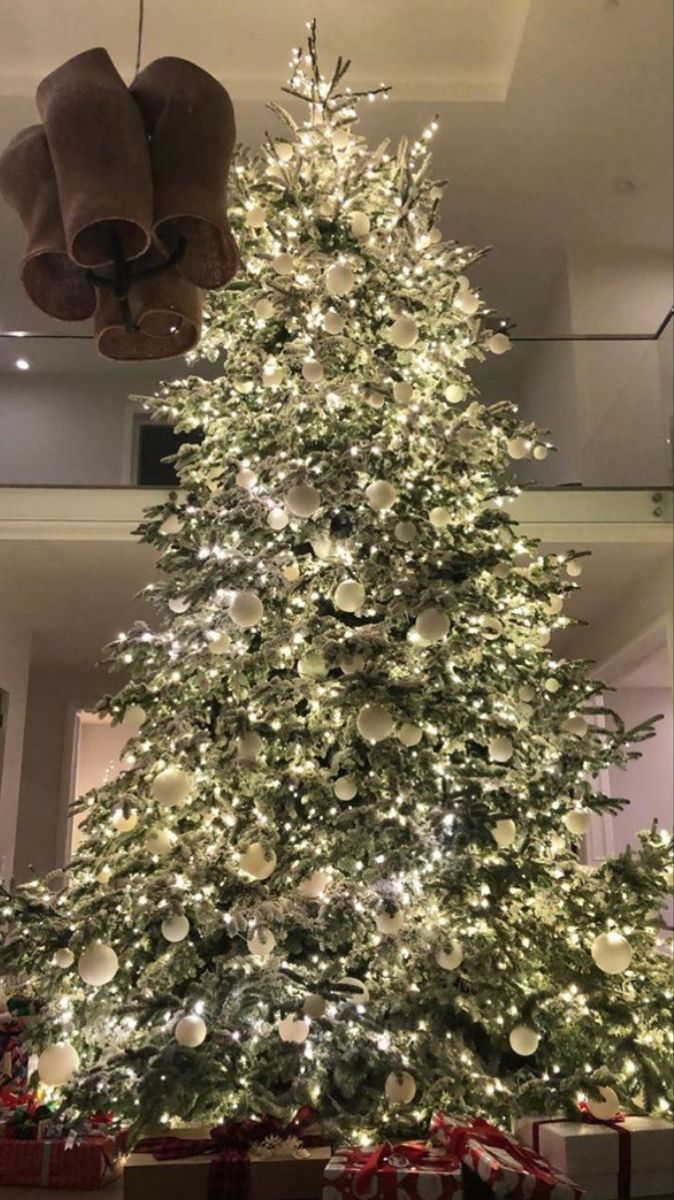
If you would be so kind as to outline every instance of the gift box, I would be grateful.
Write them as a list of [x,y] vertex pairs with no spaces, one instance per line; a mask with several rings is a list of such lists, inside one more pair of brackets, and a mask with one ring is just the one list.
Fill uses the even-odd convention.
[[516,1133],[520,1140],[537,1151],[559,1169],[573,1176],[587,1192],[587,1200],[633,1200],[644,1197],[674,1197],[674,1125],[663,1119],[638,1116],[626,1116],[614,1121],[579,1120],[573,1121],[563,1118],[528,1117],[518,1121]]
[[[531,1148],[523,1145],[510,1135],[480,1118],[465,1122],[436,1112],[431,1121],[431,1135],[434,1141],[442,1145],[459,1159],[471,1178],[483,1185],[480,1189],[471,1189],[474,1195],[487,1193],[495,1197],[511,1196],[513,1200],[580,1200],[584,1189],[547,1161]],[[466,1195],[471,1191],[467,1180]]]
[[440,1147],[433,1147],[421,1142],[395,1144],[383,1144],[371,1152],[349,1147],[337,1150],[326,1168],[322,1200],[421,1200],[463,1200],[461,1162]]
[[76,1140],[69,1138],[34,1140],[0,1139],[0,1184],[38,1188],[68,1188],[74,1190],[99,1190],[121,1174],[124,1135],[118,1134],[113,1136],[92,1135]]
[[9,1085],[24,1089],[28,1076],[28,1064],[29,1056],[22,1039],[25,1022],[21,1018],[15,1019],[9,1014],[0,1014],[0,1087]]

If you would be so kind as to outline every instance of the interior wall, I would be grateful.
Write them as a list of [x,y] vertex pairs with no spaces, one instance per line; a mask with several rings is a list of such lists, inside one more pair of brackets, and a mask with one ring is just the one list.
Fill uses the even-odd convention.
[[31,637],[28,631],[0,617],[0,688],[8,694],[7,725],[5,730],[3,760],[0,766],[0,880],[8,880],[13,872],[15,855],[20,789],[20,784],[29,675]]
[[671,832],[672,828],[674,798],[673,794],[672,765],[674,758],[674,739],[671,688],[657,687],[619,687],[610,697],[611,706],[618,711],[629,728],[660,713],[664,718],[656,723],[656,736],[641,745],[642,756],[630,763],[624,771],[615,766],[609,769],[610,795],[629,799],[630,804],[615,816],[613,825],[614,845],[617,853],[628,845],[638,848],[637,832],[651,826],[652,820],[657,819],[660,825]]
[[[75,763],[73,799],[86,795],[89,791],[119,777],[121,767],[120,756],[125,745],[135,731],[127,725],[113,725],[107,720],[102,720],[85,713],[79,716]],[[70,844],[66,852],[66,860],[74,855],[83,838],[77,818],[72,821]]]

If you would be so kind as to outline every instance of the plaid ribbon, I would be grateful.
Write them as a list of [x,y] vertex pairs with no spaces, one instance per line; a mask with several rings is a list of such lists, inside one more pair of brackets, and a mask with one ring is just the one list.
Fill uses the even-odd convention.
[[286,1126],[279,1118],[268,1116],[261,1119],[248,1118],[238,1121],[225,1122],[211,1129],[208,1138],[179,1138],[170,1136],[142,1139],[135,1147],[136,1153],[150,1153],[159,1161],[168,1161],[197,1156],[211,1156],[208,1177],[208,1200],[242,1200],[249,1195],[250,1171],[249,1150],[271,1137],[299,1138],[316,1119],[317,1114],[311,1107],[303,1106]]

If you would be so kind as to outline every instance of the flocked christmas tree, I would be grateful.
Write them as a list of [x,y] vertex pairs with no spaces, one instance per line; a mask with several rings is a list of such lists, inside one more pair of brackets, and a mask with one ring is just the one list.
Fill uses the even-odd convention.
[[319,75],[312,32],[308,52],[294,57],[290,92],[306,103],[302,124],[274,106],[287,131],[255,156],[239,155],[231,204],[243,265],[231,288],[213,295],[203,350],[221,374],[169,384],[147,403],[158,417],[204,437],[177,456],[182,490],[144,518],[142,536],[157,548],[165,580],[146,589],[158,612],[155,631],[139,623],[110,650],[131,680],[102,710],[141,728],[128,744],[124,775],[87,797],[86,839],[59,895],[44,881],[13,890],[6,903],[1,969],[37,1001],[31,1036],[44,1083],[64,1084],[64,1101],[83,1112],[109,1105],[127,1119],[178,1123],[252,1112],[287,1113],[306,1101],[345,1136],[421,1131],[434,1107],[509,1122],[517,1111],[555,1111],[607,1083],[633,1109],[668,1112],[671,1087],[670,961],[659,944],[661,907],[671,875],[671,841],[657,829],[643,835],[640,854],[625,853],[592,871],[578,863],[577,845],[593,814],[617,805],[596,787],[601,769],[628,761],[647,728],[631,731],[593,700],[599,689],[582,662],[556,660],[549,645],[581,567],[576,556],[543,555],[508,519],[509,459],[548,449],[509,404],[482,405],[467,370],[472,361],[509,348],[465,276],[479,253],[443,239],[436,221],[442,188],[428,176],[431,125],[414,144],[370,151],[357,131],[358,96],[344,88],[342,62],[330,80]]

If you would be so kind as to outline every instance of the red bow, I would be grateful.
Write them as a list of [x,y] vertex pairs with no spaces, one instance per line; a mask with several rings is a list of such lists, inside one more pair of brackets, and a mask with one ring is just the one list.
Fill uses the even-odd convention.
[[428,1154],[428,1149],[426,1143],[419,1142],[413,1143],[404,1143],[396,1145],[386,1142],[376,1147],[374,1151],[367,1157],[363,1151],[356,1151],[356,1163],[361,1156],[365,1159],[359,1167],[355,1183],[355,1191],[360,1194],[366,1191],[371,1179],[386,1166],[396,1167],[408,1165],[417,1162]]
[[555,1185],[559,1180],[547,1163],[530,1149],[482,1118],[475,1118],[468,1124],[463,1124],[449,1120],[441,1113],[435,1113],[430,1127],[433,1133],[441,1132],[441,1140],[448,1152],[462,1161],[470,1148],[470,1142],[477,1141],[484,1145],[486,1149],[504,1149],[511,1158],[520,1164],[529,1175],[548,1185]]
[[38,1106],[38,1102],[35,1093],[31,1092],[17,1092],[9,1087],[0,1088],[0,1111],[13,1111],[19,1108],[25,1108],[28,1115],[32,1115],[36,1110]]

